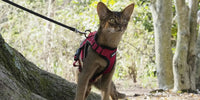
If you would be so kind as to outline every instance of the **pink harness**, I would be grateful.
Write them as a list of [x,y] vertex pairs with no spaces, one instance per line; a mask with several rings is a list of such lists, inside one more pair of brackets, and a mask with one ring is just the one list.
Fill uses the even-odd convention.
[[[96,35],[97,32],[91,32],[88,37],[84,40],[80,46],[80,47],[77,51],[74,57],[74,61],[73,66],[78,66],[79,68],[80,73],[81,71],[83,66],[81,66],[80,57],[83,62],[83,59],[87,56],[87,52],[85,52],[90,45],[94,51],[100,56],[107,61],[107,65],[105,69],[101,72],[97,74],[94,75],[90,81],[94,81],[96,78],[102,74],[105,74],[110,72],[113,68],[115,64],[116,60],[116,54],[117,48],[112,49],[108,47],[101,46],[97,43],[95,39]],[[78,62],[78,65],[75,64]]]

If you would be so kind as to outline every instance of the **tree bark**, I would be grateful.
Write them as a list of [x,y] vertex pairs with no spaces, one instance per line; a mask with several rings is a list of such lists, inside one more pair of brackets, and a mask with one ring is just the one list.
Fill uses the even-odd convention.
[[189,16],[190,26],[189,24],[190,29],[190,33],[189,48],[188,56],[187,61],[189,65],[189,71],[190,87],[193,90],[197,89],[196,88],[196,67],[197,69],[196,64],[196,57],[197,53],[196,50],[197,36],[198,32],[197,27],[197,15],[199,0],[190,0],[189,3],[189,8],[190,8],[189,12]]
[[189,83],[189,66],[187,62],[188,49],[189,43],[189,38],[190,34],[189,29],[189,9],[185,2],[185,0],[176,0],[175,4],[176,8],[177,15],[178,29],[177,38],[178,36],[177,43],[175,54],[173,59],[173,63],[174,79],[174,90],[177,91],[183,89],[188,89],[190,88]]
[[164,89],[168,89],[173,88],[173,81],[172,62],[172,58],[171,43],[170,38],[171,40],[171,33],[172,15],[172,1],[170,0],[152,0],[151,9],[153,18],[155,34],[155,43],[156,61],[157,72],[158,82],[159,88]]
[[[11,47],[6,43],[5,42],[0,33],[0,96],[1,100],[73,100],[75,96],[76,86],[76,84],[69,82],[66,80],[58,76],[45,71],[40,69],[35,65],[29,61],[21,54],[13,48]],[[88,100],[100,100],[100,96],[96,94],[92,93],[88,96]]]
[[199,89],[200,89],[200,10],[199,10],[197,15],[198,19],[197,22],[199,25],[199,30],[197,39],[196,50],[197,54],[196,61],[196,68],[197,66],[196,70],[197,68],[196,73],[196,88]]
[[[196,50],[197,54],[196,61],[196,68],[197,66],[196,70],[197,68],[196,73],[196,88],[199,89],[200,89],[200,31],[198,33],[197,45]],[[199,29],[200,30],[200,26]]]
[[196,54],[195,50],[197,33],[196,27],[197,29],[196,18],[196,13],[198,5],[197,0],[190,0],[189,3],[189,8],[187,5],[185,1],[186,0],[175,0],[175,4],[177,15],[178,29],[177,38],[178,36],[177,43],[175,54],[173,59],[173,63],[174,81],[174,91],[183,90],[194,90],[196,89],[195,82],[196,69],[195,60]]

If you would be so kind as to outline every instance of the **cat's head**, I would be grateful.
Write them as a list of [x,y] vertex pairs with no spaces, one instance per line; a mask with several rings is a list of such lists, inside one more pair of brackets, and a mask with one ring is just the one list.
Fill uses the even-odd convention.
[[100,21],[100,29],[102,32],[111,33],[123,33],[126,29],[132,13],[134,8],[134,4],[133,3],[128,6],[123,10],[120,12],[113,11],[109,10],[105,4],[101,2],[99,2],[97,6],[97,11]]

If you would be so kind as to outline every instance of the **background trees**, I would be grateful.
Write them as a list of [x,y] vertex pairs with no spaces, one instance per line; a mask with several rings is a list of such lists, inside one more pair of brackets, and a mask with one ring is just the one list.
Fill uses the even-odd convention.
[[[200,89],[200,26],[199,26],[199,30],[197,40],[197,42],[196,47],[197,45],[196,50],[197,55],[196,60],[196,66],[197,68],[196,73],[197,71],[196,76],[196,85],[197,87],[196,88]],[[197,21],[198,25],[200,25],[200,11],[199,9],[197,16]]]
[[173,87],[173,82],[172,63],[172,58],[171,43],[170,38],[171,40],[171,33],[172,17],[172,1],[170,0],[154,0],[152,3],[151,8],[154,24],[155,45],[156,59],[157,75],[159,87],[160,88],[164,89],[168,89]]
[[[195,90],[196,88],[196,62],[195,64],[196,58],[197,28],[197,11],[199,3],[199,1],[197,0],[187,0],[189,1],[181,0],[175,0],[174,5],[175,3],[175,14],[178,26],[177,40],[176,44],[175,53],[173,57],[173,66],[174,82],[174,89],[175,91],[182,90]],[[160,48],[163,48],[158,50],[159,51],[160,51],[158,55],[165,55],[164,57],[160,58],[156,56],[156,58],[160,59],[162,60],[156,60],[157,65],[157,69],[164,68],[160,71],[165,73],[160,75],[163,77],[166,77],[172,73],[171,64],[172,63],[167,63],[163,65],[168,65],[169,72],[165,72],[166,68],[162,65],[158,65],[163,62],[167,62],[165,58],[167,54],[169,54],[171,47],[165,43],[164,39],[168,39],[166,43],[171,42],[170,39],[170,35],[166,36],[165,34],[171,34],[170,30],[171,26],[172,19],[171,18],[172,12],[170,12],[172,7],[172,5],[171,0],[165,0],[165,2],[162,0],[154,0],[152,3],[153,7],[152,8],[152,13],[155,20],[154,21],[155,36],[158,34],[162,36],[158,37],[155,37],[155,40],[163,40],[163,41],[157,42],[154,43],[158,43],[154,45],[160,45],[164,46]],[[163,81],[164,78],[159,78],[159,73],[158,75],[158,80]],[[163,88],[163,83],[159,83],[159,87]],[[164,25],[167,23],[168,27],[158,27]],[[164,51],[166,52],[161,53],[162,49],[167,50],[168,52]],[[168,58],[167,60],[168,60],[172,61],[172,60]],[[163,13],[161,11],[167,11]],[[157,33],[158,30],[163,30],[158,32]],[[165,85],[166,83],[170,81],[165,82],[164,80]],[[163,14],[167,14],[165,15],[163,17]],[[164,30],[165,28],[169,30]],[[173,79],[169,79],[169,80],[173,80]],[[169,21],[168,23],[166,22]],[[172,86],[172,81],[171,84]]]
[[175,2],[175,3],[177,15],[178,31],[178,36],[176,50],[173,61],[174,79],[174,90],[185,90],[183,89],[190,90],[195,90],[196,88],[195,77],[196,79],[196,66],[195,62],[196,58],[196,52],[195,47],[196,49],[197,31],[197,12],[199,0],[189,0],[187,5],[186,1],[182,0],[183,1],[177,0]]

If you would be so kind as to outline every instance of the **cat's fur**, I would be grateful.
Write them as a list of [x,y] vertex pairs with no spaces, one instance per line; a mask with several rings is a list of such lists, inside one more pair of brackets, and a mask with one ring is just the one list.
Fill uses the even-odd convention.
[[[87,56],[83,60],[83,68],[81,72],[80,72],[78,76],[78,80],[77,85],[78,83],[75,100],[85,100],[90,92],[91,88],[92,84],[93,85],[101,91],[102,96],[102,100],[109,100],[109,95],[114,100],[118,100],[118,98],[125,98],[125,94],[122,94],[117,91],[115,86],[112,80],[113,72],[114,74],[115,67],[113,67],[112,71],[109,73],[100,76],[95,82],[91,82],[89,81],[95,73],[100,73],[107,66],[107,62],[102,58],[94,51],[93,51],[91,47],[89,47],[87,51]],[[127,27],[129,20],[134,8],[134,4],[131,4],[124,9],[123,11],[119,12],[110,11],[103,2],[99,2],[97,6],[97,10],[100,21],[100,26],[97,32],[98,37],[96,42],[100,45],[105,46],[111,48],[117,48],[123,34]]]

